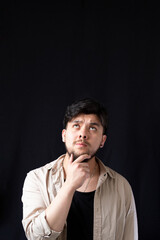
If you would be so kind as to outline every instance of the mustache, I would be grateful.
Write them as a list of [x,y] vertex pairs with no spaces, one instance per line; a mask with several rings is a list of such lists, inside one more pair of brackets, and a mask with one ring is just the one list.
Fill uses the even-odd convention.
[[74,144],[79,143],[83,143],[87,145],[88,145],[90,144],[86,141],[84,140],[78,140],[74,142]]

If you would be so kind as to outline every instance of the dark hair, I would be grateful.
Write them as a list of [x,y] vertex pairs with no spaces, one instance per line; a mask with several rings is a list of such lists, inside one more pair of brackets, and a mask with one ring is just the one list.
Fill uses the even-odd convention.
[[108,115],[106,110],[103,105],[97,102],[97,101],[90,98],[84,98],[86,99],[79,100],[74,102],[70,105],[67,107],[63,122],[63,127],[66,128],[68,121],[69,123],[72,119],[80,114],[96,114],[99,119],[103,127],[103,133],[106,134],[106,132],[108,121]]

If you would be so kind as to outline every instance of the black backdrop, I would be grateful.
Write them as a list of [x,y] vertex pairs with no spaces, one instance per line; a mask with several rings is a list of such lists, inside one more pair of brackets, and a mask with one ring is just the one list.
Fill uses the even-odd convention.
[[159,10],[149,2],[143,2],[130,1],[130,3],[116,2],[114,1],[107,6],[101,1],[94,2],[84,1],[59,1],[59,3],[15,4],[4,3],[1,7],[1,44],[0,48],[1,64],[1,70],[0,119],[1,123],[0,134],[1,144],[0,161],[0,240],[24,240],[25,238],[21,224],[22,212],[21,196],[23,183],[27,172],[55,159],[65,151],[61,139],[62,121],[66,106],[74,100],[84,97],[93,97],[100,101],[107,107],[109,115],[108,140],[103,150],[99,154],[105,164],[119,172],[128,179],[134,192],[137,209],[139,228],[139,240],[146,240],[159,239],[160,213],[159,175],[158,162],[160,155],[159,144],[160,100],[159,91],[160,41]]

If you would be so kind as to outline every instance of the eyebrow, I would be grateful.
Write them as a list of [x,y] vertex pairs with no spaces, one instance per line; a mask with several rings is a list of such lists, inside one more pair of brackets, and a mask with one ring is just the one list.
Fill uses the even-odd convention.
[[77,120],[73,120],[72,123],[79,123],[83,121]]
[[96,122],[92,122],[89,124],[93,125],[100,126],[100,124]]

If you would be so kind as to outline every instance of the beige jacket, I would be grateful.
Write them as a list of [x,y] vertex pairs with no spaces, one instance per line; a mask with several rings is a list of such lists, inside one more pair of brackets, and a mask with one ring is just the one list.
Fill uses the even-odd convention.
[[[137,220],[135,204],[133,194],[130,186],[126,179],[111,169],[107,167],[98,159],[100,170],[100,176],[94,198],[94,240],[138,240]],[[62,163],[64,155],[56,160],[40,168],[34,170],[28,173],[24,183],[22,199],[23,205],[23,218],[22,223],[28,240],[40,240],[44,239],[55,240],[53,239],[62,240],[66,240],[67,222],[62,232],[56,232],[50,229],[45,218],[45,210],[47,207],[54,199],[62,185],[64,178]]]

